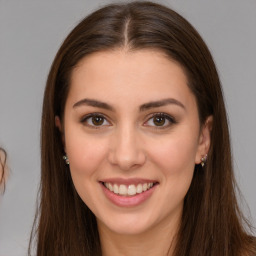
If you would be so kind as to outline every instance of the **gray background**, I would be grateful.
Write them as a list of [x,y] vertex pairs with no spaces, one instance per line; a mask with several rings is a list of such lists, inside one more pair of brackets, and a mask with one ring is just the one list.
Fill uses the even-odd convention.
[[[111,1],[47,0],[42,1],[30,0],[0,0],[0,143],[8,152],[11,171],[5,194],[0,199],[0,256],[20,256],[26,254],[27,246],[34,215],[40,168],[39,150],[41,106],[45,82],[50,65],[58,48],[65,37],[78,21],[87,14],[98,7]],[[256,156],[256,60],[256,0],[251,0],[172,0],[158,2],[167,4],[184,16],[198,29],[208,45],[215,59],[223,86],[226,100],[231,130],[235,170],[239,185],[251,212],[252,219],[256,224],[256,190],[255,186],[256,176],[255,160]],[[243,208],[246,214],[250,214],[248,208],[244,203]]]

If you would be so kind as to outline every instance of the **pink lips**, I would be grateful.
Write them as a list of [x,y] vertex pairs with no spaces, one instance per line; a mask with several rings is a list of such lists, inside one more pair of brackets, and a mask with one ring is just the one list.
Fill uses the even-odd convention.
[[[146,201],[148,199],[149,199],[152,194],[155,190],[158,184],[158,182],[152,180],[140,179],[121,179],[117,178],[119,179],[104,179],[106,180],[100,182],[101,186],[106,197],[114,204],[121,207],[134,207],[139,205]],[[131,185],[129,184],[135,185],[149,183],[154,183],[153,187],[150,188],[145,191],[138,193],[134,195],[126,195],[126,196],[114,193],[107,188],[105,187],[104,183],[108,183],[120,185]]]

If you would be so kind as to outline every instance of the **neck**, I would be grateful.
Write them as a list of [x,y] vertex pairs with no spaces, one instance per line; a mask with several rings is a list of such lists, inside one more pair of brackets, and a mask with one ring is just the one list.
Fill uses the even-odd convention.
[[102,253],[103,256],[117,256],[115,255],[130,256],[138,255],[143,256],[172,256],[176,243],[176,236],[178,231],[179,223],[179,217],[171,222],[172,223],[164,221],[155,227],[152,227],[151,229],[139,234],[118,234],[114,232],[109,229],[102,223],[98,220],[98,226],[100,238]]

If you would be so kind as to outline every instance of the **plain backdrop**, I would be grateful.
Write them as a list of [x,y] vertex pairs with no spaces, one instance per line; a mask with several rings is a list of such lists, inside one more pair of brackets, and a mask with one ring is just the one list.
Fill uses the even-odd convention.
[[[70,30],[86,15],[97,8],[112,1],[84,0],[0,0],[0,144],[7,150],[11,172],[5,193],[0,199],[0,256],[19,256],[26,255],[29,237],[35,211],[36,198],[40,174],[40,128],[41,108],[46,77],[53,59],[60,45]],[[169,1],[157,1],[167,5],[180,13],[194,25],[209,46],[215,60],[223,86],[229,118],[233,149],[235,173],[243,195],[251,211],[252,220],[256,223],[256,169],[255,165],[256,155],[256,11],[256,0],[171,0]],[[248,217],[249,212],[248,207],[243,202],[243,208]]]

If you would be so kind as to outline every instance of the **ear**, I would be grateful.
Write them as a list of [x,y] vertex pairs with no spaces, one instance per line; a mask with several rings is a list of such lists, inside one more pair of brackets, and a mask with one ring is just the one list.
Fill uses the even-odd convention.
[[208,154],[211,142],[211,133],[213,121],[213,117],[211,116],[209,116],[206,120],[204,124],[202,125],[199,138],[198,148],[196,156],[195,161],[196,164],[200,164],[201,162],[202,157],[205,157],[206,154]]
[[64,149],[64,151],[66,151],[65,148],[65,139],[63,126],[59,116],[55,116],[55,125],[58,129],[60,131],[63,145]]

